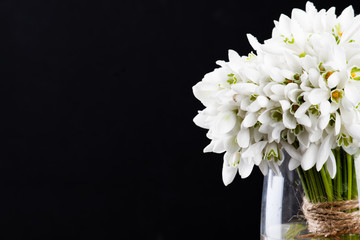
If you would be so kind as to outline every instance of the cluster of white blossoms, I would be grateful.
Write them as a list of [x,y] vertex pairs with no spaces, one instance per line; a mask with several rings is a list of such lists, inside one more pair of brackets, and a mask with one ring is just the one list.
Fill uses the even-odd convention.
[[198,113],[194,120],[195,124],[208,130],[207,137],[212,140],[203,152],[225,153],[222,173],[224,184],[232,183],[237,171],[243,179],[250,175],[254,166],[258,166],[265,176],[269,167],[277,174],[284,159],[283,149],[290,155],[289,169],[293,170],[300,165],[305,171],[315,166],[319,172],[325,163],[332,178],[336,174],[336,164],[332,148],[341,147],[350,154],[355,154],[360,146],[360,15],[355,16],[352,6],[347,8],[337,17],[334,8],[318,11],[311,2],[307,2],[305,11],[294,8],[290,17],[281,14],[279,21],[275,21],[272,37],[261,44],[251,34],[246,35],[254,51],[247,56],[239,56],[235,51],[229,50],[229,62],[217,61],[220,67],[209,73],[193,87],[193,92],[206,108]]

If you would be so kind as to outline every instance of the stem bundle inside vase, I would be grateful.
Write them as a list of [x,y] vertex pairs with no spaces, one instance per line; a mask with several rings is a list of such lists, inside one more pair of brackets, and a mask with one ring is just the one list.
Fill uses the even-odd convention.
[[329,202],[356,199],[358,196],[355,168],[354,160],[353,156],[347,153],[341,148],[337,148],[333,150],[336,159],[336,163],[337,170],[335,178],[331,178],[326,168],[326,163],[319,172],[314,167],[306,171],[301,168],[297,168],[304,190],[305,194],[309,201],[313,203],[331,201]]
[[[357,182],[354,159],[353,155],[346,153],[343,149],[338,147],[338,148],[332,150],[336,159],[336,163],[337,169],[335,177],[331,179],[329,172],[327,171],[326,164],[318,171],[314,167],[306,171],[299,167],[297,169],[304,191],[306,199],[311,203],[331,203],[338,202],[340,206],[350,201],[347,200],[357,200],[358,196]],[[351,240],[360,239],[360,235],[350,234],[336,234],[334,239],[349,239]],[[341,211],[345,213],[354,213],[358,214],[358,201],[353,201],[356,207],[353,208]],[[321,212],[325,220],[327,217],[332,218],[339,218],[340,222],[341,217],[325,212]],[[333,208],[334,205],[328,205],[325,209]],[[349,232],[355,233],[354,231],[349,229]]]

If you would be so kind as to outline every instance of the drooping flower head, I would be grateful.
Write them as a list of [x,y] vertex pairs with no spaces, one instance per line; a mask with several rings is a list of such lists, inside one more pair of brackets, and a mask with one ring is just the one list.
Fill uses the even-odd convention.
[[336,164],[332,149],[341,147],[350,154],[354,154],[360,146],[360,16],[355,16],[352,6],[345,9],[338,17],[335,13],[335,8],[317,11],[312,2],[307,2],[305,11],[294,8],[290,17],[281,15],[272,32],[272,37],[262,44],[253,36],[248,34],[248,40],[255,51],[246,56],[239,56],[234,50],[229,50],[229,62],[218,61],[219,68],[208,74],[192,88],[195,95],[205,107],[193,120],[198,126],[209,129],[207,136],[211,141],[204,152],[224,153],[223,178],[225,185],[231,183],[238,171],[243,179],[249,176],[254,166],[258,166],[264,175],[270,167],[275,173],[279,173],[279,166],[284,160],[283,149],[291,156],[288,169],[292,170],[300,166],[306,171],[314,166],[319,170],[325,165],[333,178],[336,172]]

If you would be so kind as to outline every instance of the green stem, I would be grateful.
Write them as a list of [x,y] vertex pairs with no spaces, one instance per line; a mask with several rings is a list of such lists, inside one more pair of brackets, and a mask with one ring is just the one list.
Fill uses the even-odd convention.
[[[314,198],[315,202],[322,202],[324,194],[323,195],[322,187],[318,178],[318,174],[316,173],[316,169],[314,168],[311,169],[307,171],[309,173],[310,181],[311,182],[314,194]],[[315,170],[315,174],[314,172]]]
[[[353,177],[352,190],[352,198],[355,199],[358,197],[357,181],[356,176],[355,166],[354,166],[355,164],[353,164],[352,173]],[[352,162],[354,163],[354,161]]]
[[297,170],[300,180],[302,183],[302,184],[306,198],[310,200],[310,201],[312,200],[312,196],[310,196],[309,189],[308,183],[309,184],[304,175],[304,173],[301,167],[300,167],[298,168],[297,169]]
[[349,154],[347,154],[347,168],[348,184],[347,199],[350,200],[352,199],[352,180],[353,182],[352,175],[352,156]]
[[328,181],[328,177],[327,179],[326,173],[324,167],[322,167],[320,171],[323,182],[323,186],[324,186],[327,197],[327,200],[331,202],[333,201],[333,193],[331,184]]
[[349,188],[348,183],[348,166],[347,157],[347,153],[343,152],[342,155],[342,175],[343,187],[342,191],[343,199],[349,199],[347,198],[348,186]]
[[336,161],[337,170],[336,177],[336,192],[337,200],[340,201],[342,200],[342,181],[341,164],[341,154],[339,149],[336,149],[336,157],[335,155]]

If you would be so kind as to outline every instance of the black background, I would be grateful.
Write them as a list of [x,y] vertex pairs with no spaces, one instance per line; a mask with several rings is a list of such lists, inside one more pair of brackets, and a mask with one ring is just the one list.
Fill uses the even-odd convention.
[[[1,102],[0,153],[0,238],[5,239],[67,239],[71,237],[79,239],[148,239],[162,240],[185,239],[259,239],[261,195],[263,178],[259,170],[255,169],[250,177],[242,180],[237,176],[232,184],[225,188],[221,179],[222,155],[201,152],[209,142],[205,135],[206,131],[195,126],[191,120],[203,106],[193,95],[191,87],[201,80],[204,74],[215,69],[215,60],[227,60],[227,49],[233,49],[246,56],[251,50],[246,38],[246,33],[252,33],[261,42],[270,37],[274,21],[283,13],[290,16],[292,7],[305,9],[305,1],[204,1],[155,0],[151,1],[62,1],[58,0],[36,1],[9,1],[0,1],[0,98]],[[356,13],[360,13],[360,3],[353,1],[314,1],[318,9],[337,6],[337,13],[352,3]]]

